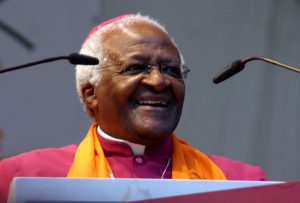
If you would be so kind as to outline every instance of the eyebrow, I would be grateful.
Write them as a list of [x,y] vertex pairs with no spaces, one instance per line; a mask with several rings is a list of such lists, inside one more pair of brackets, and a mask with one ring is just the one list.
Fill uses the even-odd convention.
[[147,55],[139,53],[138,54],[134,54],[128,57],[128,59],[133,60],[148,61],[152,58],[151,57],[150,55]]
[[[139,61],[146,62],[150,61],[151,57],[151,55],[146,55],[141,53],[138,53],[130,55],[127,59],[130,60],[135,60]],[[180,61],[174,60],[173,61],[172,57],[168,56],[169,55],[163,56],[159,55],[156,60],[161,63],[161,62],[166,63],[174,63],[172,62],[180,63]]]

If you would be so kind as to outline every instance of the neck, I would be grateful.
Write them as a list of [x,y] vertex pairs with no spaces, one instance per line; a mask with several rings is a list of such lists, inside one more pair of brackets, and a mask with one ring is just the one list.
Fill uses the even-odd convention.
[[113,137],[109,135],[103,131],[102,131],[100,127],[98,125],[97,130],[98,134],[104,138],[115,142],[118,142],[127,144],[131,149],[134,155],[144,155],[145,150],[146,146],[144,145],[133,143],[129,141]]
[[130,147],[133,154],[134,155],[144,155],[147,150],[147,154],[155,154],[158,148],[164,149],[163,152],[169,154],[171,150],[172,140],[171,135],[160,139],[157,139],[153,140],[149,145],[149,142],[146,143],[148,144],[142,144],[126,140],[126,139],[117,138],[110,135],[105,132],[98,126],[97,129],[98,135],[107,140],[117,143],[121,143],[125,144]]

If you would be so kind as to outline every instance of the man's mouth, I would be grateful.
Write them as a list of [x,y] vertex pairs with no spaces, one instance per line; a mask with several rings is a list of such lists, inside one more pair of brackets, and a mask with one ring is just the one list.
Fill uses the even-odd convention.
[[135,102],[137,103],[137,104],[142,106],[146,106],[159,107],[166,107],[168,106],[168,102],[162,101],[146,100],[139,100]]

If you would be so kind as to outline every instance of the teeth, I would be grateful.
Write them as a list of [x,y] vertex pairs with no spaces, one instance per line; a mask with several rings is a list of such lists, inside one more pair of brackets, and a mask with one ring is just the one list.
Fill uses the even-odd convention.
[[156,101],[146,100],[148,101],[138,101],[139,104],[144,105],[154,105],[163,106],[167,106],[167,103],[166,102]]

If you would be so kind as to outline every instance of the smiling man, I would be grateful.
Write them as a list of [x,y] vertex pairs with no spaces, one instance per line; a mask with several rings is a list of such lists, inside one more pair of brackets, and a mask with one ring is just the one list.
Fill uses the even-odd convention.
[[261,169],[244,163],[217,156],[207,155],[195,149],[177,137],[174,132],[180,118],[185,95],[185,86],[184,81],[189,70],[184,64],[183,58],[175,43],[169,36],[166,30],[159,23],[148,17],[137,14],[133,15],[123,15],[100,24],[92,30],[83,44],[80,53],[98,57],[100,64],[95,66],[76,66],[76,73],[77,90],[84,109],[94,122],[83,141],[78,145],[72,145],[61,148],[56,148],[36,150],[0,161],[0,200],[5,199],[8,191],[9,184],[13,177],[20,176],[80,177],[125,178],[151,178],[237,180],[262,180],[267,179]]
[[[170,135],[177,125],[180,118],[184,97],[184,84],[182,76],[183,72],[187,72],[187,69],[182,68],[180,54],[171,40],[164,31],[157,27],[148,23],[141,22],[137,22],[125,26],[115,25],[114,30],[107,33],[103,33],[102,42],[103,47],[101,64],[99,69],[101,76],[98,83],[92,84],[88,83],[84,85],[84,88],[78,88],[82,93],[83,102],[91,112],[91,116],[104,132],[114,137],[145,145],[150,145]],[[79,70],[77,79],[83,73]],[[99,57],[98,53],[92,53],[97,57]],[[89,67],[79,67],[86,70]],[[131,17],[124,17],[126,19]],[[92,43],[88,41],[85,43]]]

